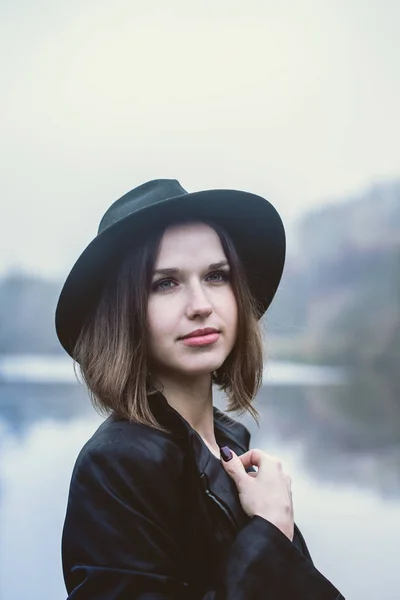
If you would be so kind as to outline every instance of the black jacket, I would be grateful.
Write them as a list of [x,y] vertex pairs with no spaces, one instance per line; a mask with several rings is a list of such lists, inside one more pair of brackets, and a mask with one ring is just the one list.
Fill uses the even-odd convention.
[[[314,566],[303,538],[296,526],[293,543],[275,526],[260,516],[249,518],[241,508],[235,484],[218,460],[209,450],[197,433],[167,402],[160,393],[149,397],[155,417],[173,433],[169,435],[144,425],[131,423],[109,416],[81,450],[73,470],[62,540],[62,553],[64,576],[70,600],[290,600],[333,600],[344,599],[340,593]],[[215,435],[219,446],[228,445],[239,455],[249,449],[250,434],[243,425],[214,408]]]

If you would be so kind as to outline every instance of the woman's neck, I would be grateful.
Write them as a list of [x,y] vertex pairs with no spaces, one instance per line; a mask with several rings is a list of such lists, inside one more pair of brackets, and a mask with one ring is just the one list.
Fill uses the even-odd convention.
[[214,428],[212,387],[211,376],[194,378],[173,378],[163,375],[158,375],[156,387],[160,389],[170,405],[186,420],[199,435],[215,448],[217,446],[215,438]]

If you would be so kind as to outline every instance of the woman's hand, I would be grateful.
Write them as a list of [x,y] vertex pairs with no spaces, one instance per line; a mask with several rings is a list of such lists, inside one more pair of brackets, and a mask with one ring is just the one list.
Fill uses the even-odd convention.
[[[274,524],[279,529],[292,541],[294,529],[294,520],[291,487],[291,478],[283,472],[282,464],[277,458],[270,456],[258,449],[253,449],[239,456],[225,446],[221,451],[222,463],[226,471],[234,481],[238,490],[240,503],[245,513],[250,517],[257,515],[262,517]],[[258,467],[258,472],[247,473],[245,469],[253,466]],[[232,458],[227,460],[231,452]]]

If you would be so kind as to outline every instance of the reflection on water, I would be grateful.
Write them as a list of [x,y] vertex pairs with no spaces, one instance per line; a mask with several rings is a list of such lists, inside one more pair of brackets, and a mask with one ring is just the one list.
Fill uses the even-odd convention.
[[[397,562],[400,534],[400,503],[398,498],[386,498],[374,491],[372,474],[369,480],[355,475],[357,468],[348,464],[360,464],[367,448],[369,426],[359,426],[356,448],[350,444],[349,418],[334,418],[344,400],[343,389],[336,387],[280,387],[262,388],[257,405],[262,415],[260,430],[248,418],[243,419],[252,431],[252,446],[258,446],[282,459],[286,471],[292,475],[296,519],[306,537],[316,564],[341,590],[348,600],[364,600],[375,597],[384,600],[397,600],[399,585]],[[0,597],[9,600],[56,600],[65,598],[60,559],[60,540],[71,470],[80,448],[102,420],[92,410],[84,392],[79,386],[57,384],[37,385],[25,384],[0,385]]]
[[69,479],[75,458],[83,442],[97,426],[99,419],[88,419],[65,422],[50,420],[38,422],[25,432],[23,439],[19,439],[12,435],[6,435],[3,439],[0,465],[2,480],[0,502],[1,534],[0,547],[0,597],[9,600],[19,600],[27,598],[34,600],[58,600],[66,597],[62,576],[60,553],[61,528],[65,512]]

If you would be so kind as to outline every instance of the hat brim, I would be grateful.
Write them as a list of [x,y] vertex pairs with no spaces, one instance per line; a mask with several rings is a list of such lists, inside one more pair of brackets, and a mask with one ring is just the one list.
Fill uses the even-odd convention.
[[71,355],[80,332],[88,315],[96,304],[111,272],[126,251],[134,245],[135,237],[140,235],[141,239],[144,231],[177,218],[187,217],[196,220],[209,220],[221,225],[231,237],[248,277],[248,283],[257,303],[260,317],[268,308],[277,290],[283,271],[286,247],[284,226],[278,213],[271,203],[257,195],[242,191],[221,189],[195,192],[173,197],[143,208],[116,222],[94,238],[78,258],[64,284],[57,305],[55,319],[56,331],[63,348]]

